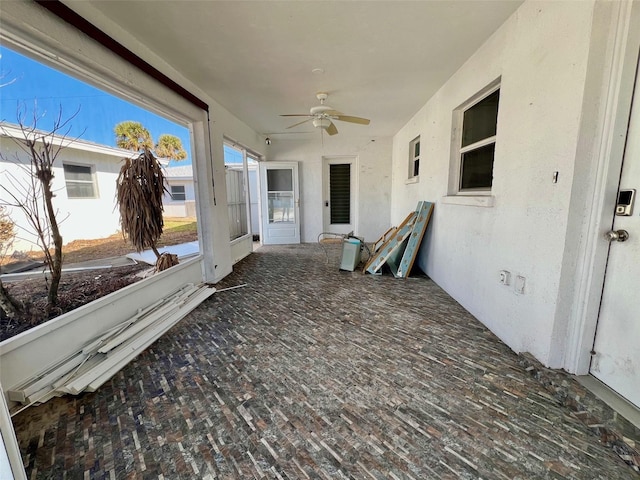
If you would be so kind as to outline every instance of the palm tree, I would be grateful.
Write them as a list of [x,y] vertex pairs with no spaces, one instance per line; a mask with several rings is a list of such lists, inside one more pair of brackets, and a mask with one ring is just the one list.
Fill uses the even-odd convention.
[[149,132],[140,122],[130,121],[124,121],[115,125],[116,143],[118,147],[138,152],[147,149],[153,148],[153,142]]
[[158,157],[177,161],[186,160],[187,154],[183,147],[180,139],[173,135],[167,134],[163,134],[158,138],[158,142],[155,147],[155,153]]
[[126,159],[117,180],[117,198],[123,235],[131,242],[138,252],[150,248],[157,256],[156,270],[161,271],[178,263],[177,256],[166,253],[161,255],[158,251],[156,245],[163,231],[163,211],[162,198],[166,188],[162,169],[155,156],[177,161],[185,159],[187,155],[179,138],[168,134],[160,135],[159,140],[155,147],[155,155],[151,150],[153,143],[150,133],[140,122],[125,121],[115,125],[116,144],[121,148],[141,152],[137,157]]
[[117,202],[119,206],[120,221],[123,234],[133,245],[138,252],[150,248],[157,256],[156,270],[161,271],[178,263],[177,256],[169,254],[160,254],[156,245],[163,232],[163,212],[162,197],[166,190],[163,170],[150,149],[146,149],[136,157],[125,159],[117,180]]
[[183,160],[187,158],[187,154],[179,137],[169,134],[160,134],[158,141],[154,146],[152,137],[149,131],[140,122],[132,121],[124,121],[117,124],[114,130],[116,137],[116,143],[118,147],[137,152],[141,152],[145,149],[152,150],[153,148],[156,157],[177,161]]

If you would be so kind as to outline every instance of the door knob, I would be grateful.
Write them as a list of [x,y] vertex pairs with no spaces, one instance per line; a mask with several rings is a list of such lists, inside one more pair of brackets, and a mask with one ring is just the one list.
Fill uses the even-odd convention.
[[610,231],[605,234],[605,238],[610,242],[616,241],[619,242],[623,242],[629,239],[629,233],[625,230],[620,229],[622,230],[614,230]]

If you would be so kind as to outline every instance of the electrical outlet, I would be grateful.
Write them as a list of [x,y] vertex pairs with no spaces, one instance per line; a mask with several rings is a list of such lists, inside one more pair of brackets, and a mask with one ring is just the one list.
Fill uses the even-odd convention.
[[524,294],[525,292],[525,288],[526,278],[522,276],[519,275],[515,277],[514,288],[514,290],[516,294]]
[[501,270],[499,273],[499,283],[503,285],[510,285],[511,281],[511,276],[510,272],[505,270]]

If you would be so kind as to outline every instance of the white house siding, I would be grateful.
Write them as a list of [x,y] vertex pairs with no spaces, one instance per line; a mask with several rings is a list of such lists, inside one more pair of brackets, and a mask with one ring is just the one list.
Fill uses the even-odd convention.
[[[115,205],[116,182],[122,159],[128,152],[101,146],[92,145],[85,149],[83,142],[77,142],[61,150],[54,164],[54,177],[52,185],[55,196],[53,200],[56,209],[64,244],[80,239],[93,239],[106,237],[119,231],[119,215]],[[67,163],[75,165],[88,166],[93,168],[97,196],[93,198],[68,198],[63,167]],[[39,250],[31,229],[19,228],[28,225],[24,214],[18,208],[10,208],[10,215],[14,222],[19,226],[12,250],[22,251]],[[3,186],[7,185],[13,191],[11,175],[28,182],[28,177],[20,166],[12,161],[0,162],[0,175]],[[28,164],[28,158],[13,139],[2,136],[0,140],[3,156],[9,160],[15,160],[16,153],[23,164]],[[4,191],[0,191],[0,199],[7,200],[8,196]],[[112,153],[101,153],[89,150],[95,147],[101,151],[108,151]]]
[[[560,366],[562,353],[550,348],[554,332],[563,331],[557,324],[567,320],[557,315],[557,302],[566,241],[576,232],[567,231],[581,117],[593,18],[593,4],[589,2],[527,2],[500,28],[393,138],[392,223],[397,223],[421,199],[437,202],[432,222],[417,264],[437,283],[517,352],[528,351],[550,366]],[[482,207],[442,203],[448,192],[453,110],[501,76],[499,114],[492,191],[494,207]],[[409,141],[421,135],[420,183],[406,184]],[[498,284],[499,271],[504,269],[526,278],[525,295],[515,294],[514,287]],[[560,174],[556,185],[551,181],[556,170]]]
[[323,157],[338,156],[356,156],[358,160],[358,224],[354,230],[357,235],[364,236],[366,241],[376,241],[389,227],[391,180],[391,138],[351,137],[346,139],[339,135],[332,137],[325,137],[323,146],[319,130],[317,140],[284,140],[274,141],[267,154],[268,160],[287,161],[299,161],[301,209],[301,242],[316,242],[319,234],[323,231]]
[[[196,217],[195,204],[196,198],[193,177],[193,171],[191,165],[187,166],[171,167],[165,170],[167,189],[171,192],[171,186],[184,186],[185,192],[185,200],[174,200],[169,193],[165,193],[163,199],[164,215],[167,217]],[[180,168],[180,172],[175,170]]]

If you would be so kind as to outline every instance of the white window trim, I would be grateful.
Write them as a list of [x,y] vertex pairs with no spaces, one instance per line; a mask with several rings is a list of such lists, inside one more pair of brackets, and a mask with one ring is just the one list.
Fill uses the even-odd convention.
[[[261,155],[239,143],[225,136],[224,139],[224,145],[239,151],[242,153],[243,158],[242,167],[244,186],[244,191],[247,225],[246,227],[247,233],[231,240],[229,244],[233,245],[249,238],[252,238],[254,234],[259,232],[252,232],[251,199],[249,181],[249,172],[248,165],[250,160],[258,162],[262,159]],[[225,165],[225,176],[227,167],[229,166]]]
[[[464,153],[496,142],[496,136],[492,136],[465,147],[460,147],[462,140],[462,132],[464,112],[488,96],[500,89],[501,85],[501,77],[492,82],[486,87],[467,100],[453,111],[452,120],[452,138],[450,152],[450,169],[448,190],[448,194],[442,198],[444,203],[463,205],[493,207],[495,198],[492,194],[492,188],[472,190],[460,190],[460,183],[462,163],[462,154]],[[486,200],[482,200],[482,197],[491,197]]]
[[415,157],[415,145],[421,143],[421,139],[420,135],[419,135],[409,142],[409,154],[408,171],[408,175],[406,183],[417,183],[419,180],[419,173],[416,175],[413,174],[415,168],[415,164],[416,160],[420,162],[422,155],[422,145],[420,145],[420,153]]
[[[73,162],[66,162],[66,161],[62,163],[63,169],[63,175],[65,183],[65,191],[69,200],[84,200],[99,199],[100,197],[95,169],[95,165],[89,164],[85,164]],[[66,175],[65,166],[71,166],[89,168],[91,173],[91,181],[75,180],[67,180]],[[91,196],[73,197],[69,195],[68,186],[68,182],[75,183],[79,183],[86,184],[91,183],[93,186],[93,195]]]
[[[186,195],[186,186],[184,185],[170,185],[170,196],[172,201],[179,202],[184,202],[187,200]],[[175,187],[181,187],[183,190],[182,195],[184,195],[184,199],[175,199],[174,197],[173,188],[177,188]]]

